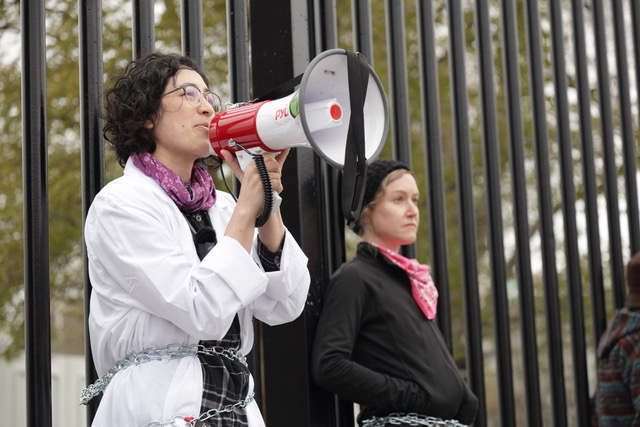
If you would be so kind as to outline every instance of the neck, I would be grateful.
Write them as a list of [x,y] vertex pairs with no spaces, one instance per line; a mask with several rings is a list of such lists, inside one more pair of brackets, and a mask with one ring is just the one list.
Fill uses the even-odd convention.
[[375,239],[367,238],[363,238],[363,242],[364,241],[373,245],[375,245],[383,247],[392,251],[396,253],[399,253],[400,247],[400,245],[391,245],[387,243],[381,242]]
[[179,162],[173,160],[170,156],[166,156],[156,151],[152,154],[156,159],[156,160],[164,165],[168,168],[175,172],[182,180],[186,181],[190,181],[191,179],[193,167],[193,163],[189,164],[182,164]]

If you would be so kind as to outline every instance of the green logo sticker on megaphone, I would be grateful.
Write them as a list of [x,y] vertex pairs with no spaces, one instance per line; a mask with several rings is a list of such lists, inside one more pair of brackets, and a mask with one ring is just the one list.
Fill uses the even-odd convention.
[[295,118],[299,115],[299,91],[296,91],[293,95],[291,100],[289,104],[289,109],[291,116]]

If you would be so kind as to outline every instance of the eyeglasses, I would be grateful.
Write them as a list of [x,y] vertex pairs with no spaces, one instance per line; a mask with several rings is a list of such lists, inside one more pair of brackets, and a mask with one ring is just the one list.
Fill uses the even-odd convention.
[[[195,107],[199,106],[201,103],[203,98],[203,94],[201,90],[197,87],[191,84],[186,84],[168,92],[162,95],[163,97],[171,94],[180,90],[182,90],[184,95],[189,103],[190,104]],[[222,103],[220,97],[216,93],[207,91],[204,95],[207,101],[213,108],[216,113],[222,110]]]

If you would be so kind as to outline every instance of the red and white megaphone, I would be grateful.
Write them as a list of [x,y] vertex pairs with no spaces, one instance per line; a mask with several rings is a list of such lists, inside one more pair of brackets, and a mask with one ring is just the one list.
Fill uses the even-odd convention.
[[[314,58],[304,72],[298,89],[286,97],[232,107],[215,115],[210,124],[209,133],[212,154],[221,157],[221,150],[226,149],[235,153],[242,167],[253,160],[252,154],[268,152],[276,153],[287,148],[302,147],[311,148],[332,166],[342,170],[351,161],[348,157],[347,143],[349,137],[352,116],[360,116],[361,133],[364,137],[364,156],[367,161],[374,159],[383,148],[388,129],[387,99],[379,79],[373,70],[360,55],[362,73],[358,77],[361,81],[363,99],[359,100],[362,112],[352,112],[354,91],[349,87],[354,81],[354,71],[349,71],[348,56],[354,54],[343,49],[333,49],[324,52]],[[279,206],[279,196],[275,194],[272,212]]]

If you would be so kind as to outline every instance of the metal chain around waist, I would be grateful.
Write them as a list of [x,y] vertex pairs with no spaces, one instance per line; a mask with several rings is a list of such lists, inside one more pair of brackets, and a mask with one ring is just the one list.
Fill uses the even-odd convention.
[[246,357],[235,349],[218,346],[207,347],[197,344],[188,345],[172,344],[162,348],[150,348],[127,356],[123,359],[119,361],[104,375],[99,378],[92,384],[85,388],[81,393],[80,403],[85,405],[92,399],[100,393],[103,392],[117,373],[131,366],[138,365],[156,360],[169,360],[192,356],[199,354],[214,355],[219,355],[239,362],[246,367],[247,365]]
[[243,408],[250,404],[254,399],[254,392],[251,392],[244,400],[235,403],[227,405],[219,409],[212,409],[203,413],[196,419],[189,417],[175,416],[170,422],[152,422],[140,427],[152,427],[175,426],[200,426],[206,421],[220,414],[233,412],[237,409]]
[[443,420],[439,418],[421,415],[416,413],[402,414],[394,413],[384,417],[373,417],[363,421],[363,427],[384,427],[388,425],[428,426],[431,427],[468,427],[456,420]]

